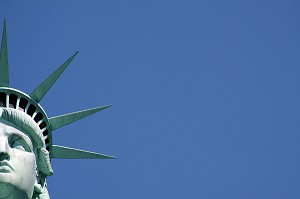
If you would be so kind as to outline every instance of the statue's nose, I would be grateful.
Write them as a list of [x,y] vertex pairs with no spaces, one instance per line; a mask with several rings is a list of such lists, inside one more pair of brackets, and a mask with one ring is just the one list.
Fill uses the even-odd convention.
[[0,161],[4,161],[5,160],[9,161],[10,160],[10,156],[5,152],[1,152],[0,155]]
[[9,153],[8,155],[9,146],[8,148],[8,143],[7,139],[6,139],[1,136],[0,139],[0,161],[7,160],[11,159],[10,158]]

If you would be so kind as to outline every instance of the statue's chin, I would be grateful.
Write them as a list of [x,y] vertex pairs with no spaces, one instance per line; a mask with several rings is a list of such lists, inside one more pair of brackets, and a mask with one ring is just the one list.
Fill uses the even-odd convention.
[[0,199],[28,199],[28,197],[25,192],[19,190],[14,186],[10,184],[6,183],[0,183]]

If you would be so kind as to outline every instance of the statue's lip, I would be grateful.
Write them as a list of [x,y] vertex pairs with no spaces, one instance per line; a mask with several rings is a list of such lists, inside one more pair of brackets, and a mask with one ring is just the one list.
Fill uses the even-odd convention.
[[14,170],[10,164],[5,161],[4,162],[0,162],[0,173],[6,173],[11,171],[15,171]]

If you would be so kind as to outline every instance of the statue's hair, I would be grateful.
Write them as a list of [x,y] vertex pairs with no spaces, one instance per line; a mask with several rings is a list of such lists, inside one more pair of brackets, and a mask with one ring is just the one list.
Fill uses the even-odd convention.
[[45,178],[53,174],[53,171],[51,166],[49,153],[46,149],[45,143],[43,137],[42,131],[34,120],[28,115],[22,111],[10,108],[6,108],[0,107],[0,121],[3,120],[8,122],[28,136],[29,136],[36,150],[36,161],[37,167],[39,174],[39,185],[35,185],[35,189],[34,197],[41,199],[48,199],[49,197],[45,181]]

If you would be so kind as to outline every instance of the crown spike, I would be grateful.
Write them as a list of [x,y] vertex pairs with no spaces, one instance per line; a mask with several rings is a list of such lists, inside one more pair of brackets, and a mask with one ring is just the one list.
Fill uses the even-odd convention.
[[74,122],[88,116],[105,109],[111,106],[112,105],[109,105],[105,106],[89,109],[72,113],[67,114],[54,117],[50,118],[49,119],[50,126],[51,130],[53,130],[57,129],[66,125]]
[[52,158],[63,159],[116,159],[116,157],[106,155],[88,151],[66,147],[57,145],[53,145],[52,150],[51,156]]
[[64,71],[74,58],[77,55],[78,51],[72,56],[63,64],[54,72],[44,81],[30,94],[31,98],[35,100],[38,104],[40,101],[53,85]]
[[0,87],[9,87],[9,70],[8,57],[7,42],[6,25],[6,19],[4,19],[4,24],[2,38],[1,48],[0,57]]

